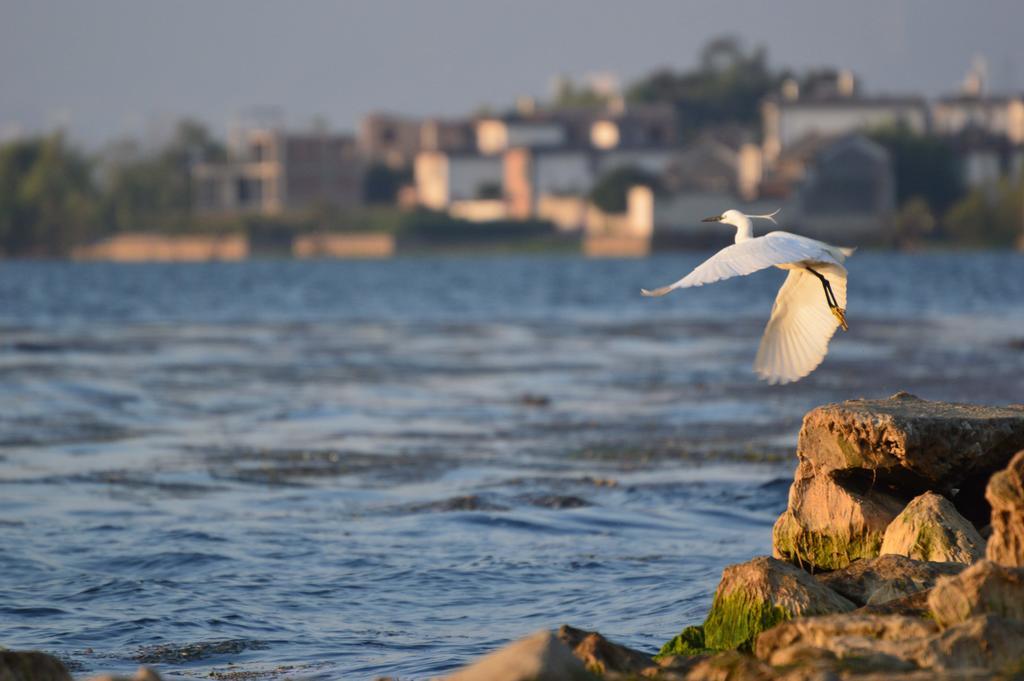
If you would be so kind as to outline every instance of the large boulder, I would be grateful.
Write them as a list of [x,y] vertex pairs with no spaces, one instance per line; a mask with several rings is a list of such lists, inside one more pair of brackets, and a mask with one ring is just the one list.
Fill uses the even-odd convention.
[[701,627],[689,627],[681,634],[664,645],[658,656],[693,654],[713,650],[750,649],[757,634],[779,623],[800,616],[828,614],[851,611],[855,608],[854,604],[818,582],[806,572],[790,564],[765,556],[756,558],[746,563],[729,566],[725,569],[706,620]]
[[818,581],[858,605],[879,605],[897,600],[932,588],[939,577],[959,574],[965,567],[962,563],[944,562],[929,562],[912,559],[902,555],[883,555],[876,558],[857,560],[845,568],[816,576]]
[[844,662],[847,667],[855,666],[863,670],[883,670],[904,671],[916,668],[916,660],[928,646],[928,638],[938,633],[938,626],[933,622],[918,618],[893,615],[845,614],[798,619],[782,624],[764,632],[757,638],[754,651],[758,658],[774,666],[786,666],[810,659],[836,659]]
[[805,416],[798,443],[799,478],[834,471],[870,471],[876,480],[892,482],[918,493],[931,489],[950,496],[974,479],[988,477],[1005,466],[1015,452],[1024,448],[1024,405],[996,407],[925,401],[904,392],[885,400],[853,400],[816,408]]
[[761,634],[756,641],[755,654],[761,660],[775,667],[801,667],[812,661],[826,661],[831,671],[859,674],[885,671],[895,674],[894,679],[902,678],[902,673],[912,674],[918,670],[929,670],[933,675],[921,678],[963,678],[958,674],[965,673],[970,678],[992,678],[1000,672],[1009,674],[1009,678],[1019,678],[1024,650],[1024,622],[988,615],[978,615],[941,631],[935,623],[925,619],[910,617],[850,614],[798,619],[780,625]]
[[933,492],[927,492],[912,500],[890,524],[885,532],[880,551],[882,555],[892,554],[904,556],[922,561],[951,562],[971,564],[985,555],[985,542],[974,526],[959,513],[951,502],[941,495]]
[[942,633],[931,638],[926,649],[918,655],[917,662],[922,667],[938,670],[986,670],[990,673],[1001,672],[1007,675],[1000,677],[993,674],[994,678],[1007,678],[1020,679],[1024,674],[1024,622],[1016,619],[1007,619],[995,615],[987,614],[973,617],[946,629]]
[[841,569],[857,559],[878,557],[886,528],[904,507],[905,502],[881,486],[860,485],[851,480],[841,484],[830,472],[805,478],[796,478],[790,489],[788,507],[773,527],[773,555],[813,571]]
[[989,560],[1007,566],[1024,567],[1024,450],[1015,455],[1006,469],[993,475],[987,486],[985,496],[992,508],[991,520],[992,532],[987,545],[986,555]]
[[981,560],[955,576],[941,578],[929,594],[928,604],[936,622],[941,626],[946,627],[965,621],[977,615],[991,614],[1012,619],[1024,620],[1024,568],[1007,568],[987,560]]
[[71,681],[71,676],[62,662],[53,656],[38,651],[16,651],[0,649],[0,681]]
[[449,681],[592,681],[596,678],[561,640],[550,631],[542,630],[532,635],[509,644],[485,656],[447,677]]

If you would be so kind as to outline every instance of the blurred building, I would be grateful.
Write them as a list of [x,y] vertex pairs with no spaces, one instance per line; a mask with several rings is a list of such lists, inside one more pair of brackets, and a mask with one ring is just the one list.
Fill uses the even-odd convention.
[[419,119],[380,112],[367,115],[361,120],[358,136],[358,148],[363,158],[370,163],[379,163],[395,169],[403,169],[411,166],[416,154],[420,151],[423,122]]
[[606,106],[538,109],[531,99],[520,100],[515,111],[502,115],[486,115],[463,121],[425,121],[421,130],[421,149],[415,160],[414,179],[420,204],[474,220],[490,220],[502,217],[551,219],[565,229],[581,228],[582,203],[598,180],[613,169],[632,166],[660,176],[670,164],[677,145],[675,112],[669,105],[626,105],[619,99]]
[[902,126],[917,134],[926,134],[929,130],[929,110],[924,98],[917,96],[877,96],[867,97],[860,94],[855,77],[848,72],[839,72],[833,81],[820,83],[813,91],[801,93],[797,83],[791,79],[784,84],[781,93],[766,98],[762,105],[763,148],[766,162],[773,163],[788,146],[811,135],[828,136],[887,127]]
[[256,128],[237,132],[230,142],[228,160],[224,162],[207,162],[196,164],[191,170],[194,210],[201,214],[215,214],[249,212],[269,215],[321,205],[348,208],[362,203],[364,164],[358,151],[355,139],[350,136],[323,132],[293,133],[274,128]]
[[971,133],[1004,138],[1010,143],[1016,145],[1024,144],[1024,96],[999,96],[960,94],[942,98],[936,101],[932,108],[933,129],[936,134],[950,136],[957,136]]

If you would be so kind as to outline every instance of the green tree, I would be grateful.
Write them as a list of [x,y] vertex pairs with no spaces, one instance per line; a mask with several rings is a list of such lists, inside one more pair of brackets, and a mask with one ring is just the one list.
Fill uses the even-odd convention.
[[924,198],[934,214],[941,214],[965,194],[959,160],[955,151],[948,142],[938,137],[916,134],[904,125],[874,131],[870,136],[890,152],[896,185],[897,202],[901,205],[915,197]]
[[395,204],[400,188],[411,180],[411,175],[408,170],[396,170],[384,164],[376,163],[368,168],[364,177],[363,192],[365,201],[369,204]]
[[654,175],[640,168],[633,166],[623,166],[614,169],[602,176],[592,189],[590,196],[591,201],[599,208],[608,213],[621,213],[627,211],[627,196],[630,188],[637,185],[644,185],[655,191],[661,191],[659,179]]
[[588,85],[578,85],[568,77],[564,76],[558,79],[552,104],[555,108],[566,107],[592,107],[608,105],[609,96],[596,91]]
[[72,247],[89,239],[97,230],[97,195],[92,179],[92,166],[87,158],[67,145],[61,132],[47,136],[32,138],[11,143],[0,148],[0,250],[11,256],[57,256],[67,254]]
[[632,102],[666,102],[673,105],[677,113],[680,136],[684,139],[690,139],[704,127],[725,123],[735,123],[754,126],[758,123],[760,115],[760,100],[778,88],[786,74],[770,70],[765,49],[746,50],[738,38],[725,36],[714,39],[702,49],[698,68],[680,73],[664,68],[630,85],[626,96]]
[[178,124],[174,134],[168,143],[155,152],[145,150],[135,141],[121,141],[108,150],[103,175],[104,200],[103,214],[106,227],[112,231],[150,230],[167,231],[180,231],[188,228],[192,202],[190,172],[192,164],[206,160],[222,160],[227,156],[224,147],[214,139],[202,124],[188,119]]
[[950,208],[943,221],[948,235],[957,242],[967,246],[1011,247],[1018,243],[1024,231],[1024,182],[1004,179],[993,187],[975,189]]

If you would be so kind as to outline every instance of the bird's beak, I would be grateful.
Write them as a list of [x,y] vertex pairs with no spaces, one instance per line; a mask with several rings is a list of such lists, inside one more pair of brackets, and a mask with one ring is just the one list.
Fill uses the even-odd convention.
[[713,217],[708,217],[703,219],[702,222],[718,222],[722,220],[722,216],[711,216]]

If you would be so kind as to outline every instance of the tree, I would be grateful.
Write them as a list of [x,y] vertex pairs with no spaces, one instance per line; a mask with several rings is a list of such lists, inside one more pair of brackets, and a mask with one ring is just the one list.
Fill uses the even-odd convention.
[[376,163],[369,167],[364,177],[363,193],[365,201],[369,204],[392,204],[396,201],[400,187],[411,180],[410,172],[396,170],[384,164]]
[[155,153],[146,151],[135,141],[123,141],[108,150],[104,173],[104,220],[110,231],[153,230],[178,231],[187,228],[192,203],[190,171],[193,164],[203,161],[223,160],[226,156],[224,146],[214,139],[202,124],[191,120],[184,120],[179,123],[171,140]]
[[1023,232],[1022,225],[1024,218],[1024,182],[1003,179],[994,187],[976,189],[952,206],[945,216],[944,225],[950,237],[962,244],[973,246],[988,246],[1011,247],[1019,241]]
[[920,197],[927,201],[933,213],[941,214],[965,194],[959,161],[956,153],[949,143],[938,137],[916,134],[904,125],[876,130],[870,136],[886,148],[891,156],[896,184],[897,203],[902,204],[915,197]]
[[600,178],[591,191],[590,199],[600,209],[608,213],[621,213],[627,210],[627,196],[630,188],[637,185],[646,186],[657,192],[661,189],[659,179],[654,175],[640,168],[633,166],[621,166],[610,171]]
[[87,158],[66,144],[62,133],[18,141],[0,148],[0,250],[9,255],[20,256],[57,256],[67,254],[74,245],[81,243],[93,235],[97,227],[97,195],[91,176],[92,165]]
[[761,47],[748,52],[736,37],[713,38],[701,51],[698,68],[677,73],[669,69],[662,69],[636,82],[628,89],[627,98],[634,102],[660,102],[673,104],[677,113],[680,136],[684,139],[689,139],[706,126],[727,123],[754,125],[759,121],[760,100],[779,87],[786,74],[772,71],[769,67],[765,50]]

